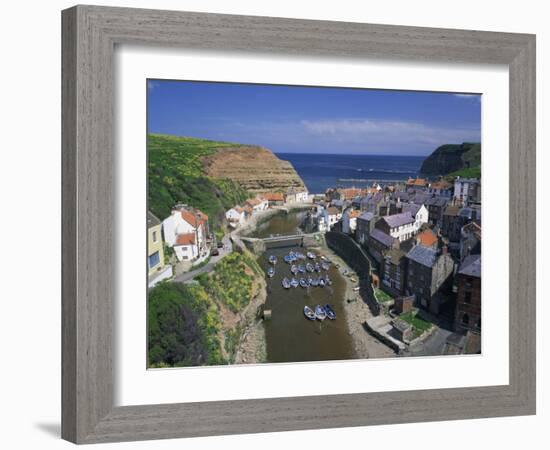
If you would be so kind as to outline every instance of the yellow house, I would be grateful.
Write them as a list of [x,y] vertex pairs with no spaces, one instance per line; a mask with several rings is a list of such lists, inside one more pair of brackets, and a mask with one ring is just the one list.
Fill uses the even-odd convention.
[[147,262],[149,287],[153,287],[157,283],[162,280],[172,276],[172,270],[171,266],[165,267],[164,260],[164,252],[161,225],[160,220],[148,210],[147,217]]

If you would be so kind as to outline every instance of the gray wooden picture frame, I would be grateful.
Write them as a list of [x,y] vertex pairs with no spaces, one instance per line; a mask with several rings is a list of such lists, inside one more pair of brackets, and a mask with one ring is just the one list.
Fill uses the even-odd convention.
[[[62,12],[62,313],[62,438],[77,443],[88,443],[280,431],[535,414],[535,39],[534,35],[319,21],[87,6],[76,6]],[[112,350],[114,298],[113,225],[115,148],[113,143],[114,103],[113,56],[116,44],[139,44],[197,49],[319,56],[334,58],[383,58],[400,60],[502,64],[509,67],[510,105],[510,175],[509,384],[498,386],[228,401],[114,407]]]

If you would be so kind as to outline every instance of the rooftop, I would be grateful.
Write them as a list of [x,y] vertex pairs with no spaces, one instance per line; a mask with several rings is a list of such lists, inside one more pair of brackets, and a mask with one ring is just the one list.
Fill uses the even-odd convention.
[[176,239],[176,244],[174,245],[188,245],[195,244],[195,233],[186,233],[182,234],[179,234]]
[[369,212],[362,212],[359,217],[357,218],[363,220],[368,221],[373,220],[371,219],[375,216],[373,213]]
[[459,274],[475,277],[481,278],[481,255],[477,254],[478,255],[470,255],[466,257],[460,266],[459,270]]
[[147,213],[147,225],[149,228],[158,225],[160,225],[161,222],[154,214],[149,211]]
[[425,247],[420,245],[417,245],[411,249],[407,255],[407,258],[420,264],[430,268],[434,265],[437,260],[437,251],[429,247]]
[[394,238],[393,238],[387,234],[380,230],[375,228],[370,234],[371,237],[377,241],[388,247],[391,247],[394,241]]
[[417,235],[417,241],[418,241],[420,245],[422,245],[426,247],[432,247],[438,240],[437,236],[436,235],[432,230],[428,229],[427,229]]
[[408,211],[403,213],[397,214],[383,217],[382,219],[387,223],[390,228],[395,228],[407,224],[414,222],[414,219]]

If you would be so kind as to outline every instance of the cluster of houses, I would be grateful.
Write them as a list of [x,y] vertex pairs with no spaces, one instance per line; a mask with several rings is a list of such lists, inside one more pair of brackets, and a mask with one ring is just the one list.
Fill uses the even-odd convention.
[[375,184],[367,189],[347,188],[327,190],[325,197],[316,203],[310,215],[310,223],[319,231],[339,231],[350,235],[365,248],[378,269],[378,275],[373,277],[373,283],[396,299],[402,305],[404,299],[435,316],[443,315],[454,320],[456,330],[479,332],[481,327],[481,184],[479,179],[465,179],[457,177],[453,183],[443,179],[433,182],[420,178],[410,179],[403,183],[382,186]]
[[305,203],[311,202],[312,198],[306,189],[299,189],[292,187],[285,192],[268,192],[246,200],[242,205],[237,205],[226,211],[225,216],[229,226],[233,228],[237,228],[245,224],[247,220],[259,212],[266,210],[274,206],[282,206],[286,204]]
[[[161,281],[172,277],[173,273],[172,265],[165,263],[165,245],[171,248],[178,262],[183,263],[189,268],[207,259],[210,254],[214,240],[210,231],[208,215],[198,209],[185,204],[180,204],[173,207],[169,216],[162,221],[149,211],[147,217],[148,243],[147,242],[148,286],[152,287]],[[297,203],[306,203],[312,200],[307,191],[303,189],[290,188],[286,193],[266,193],[246,200],[242,205],[237,205],[224,213],[229,227],[236,228],[244,224],[252,216],[271,207]]]

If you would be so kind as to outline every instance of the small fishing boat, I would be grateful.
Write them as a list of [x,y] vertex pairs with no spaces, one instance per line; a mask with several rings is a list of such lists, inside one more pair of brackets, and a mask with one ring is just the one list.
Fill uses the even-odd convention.
[[298,264],[298,271],[301,273],[305,273],[305,269],[306,270],[304,266],[305,265],[300,264],[299,266]]
[[293,260],[290,255],[285,255],[283,258],[286,263],[290,264],[294,261]]
[[295,288],[298,287],[299,283],[295,278],[292,278],[290,281],[290,285]]
[[329,264],[328,264],[324,262],[322,263],[321,264],[321,268],[326,271],[328,271],[330,268]]
[[291,286],[290,281],[285,276],[282,281],[282,285],[285,289],[289,289]]
[[324,287],[326,283],[324,278],[322,277],[320,277],[319,280],[319,285],[320,287]]
[[307,280],[308,286],[312,286],[313,280],[310,276]]
[[329,261],[327,257],[323,255],[321,255],[320,258],[323,262],[327,262]]
[[273,267],[269,267],[267,271],[267,274],[269,278],[271,278],[275,275],[275,271]]
[[307,263],[306,265],[306,269],[308,272],[312,272],[314,271],[314,267],[311,263]]
[[292,265],[290,271],[294,274],[296,274],[298,271],[298,267],[296,265]]
[[331,320],[335,320],[336,318],[336,314],[334,310],[332,309],[331,305],[327,304],[324,307],[325,313],[326,311],[326,316]]
[[317,320],[324,321],[327,316],[325,309],[320,305],[316,305],[315,308],[315,316]]
[[314,267],[314,268],[316,272],[320,272],[321,271],[321,267],[319,263],[316,263]]
[[319,286],[319,279],[317,278],[313,278],[310,284],[315,287]]
[[315,254],[311,252],[307,252],[307,257],[310,259],[315,259],[316,257],[316,255]]
[[300,278],[299,283],[301,287],[306,288],[308,287],[308,283],[306,279],[304,278]]
[[299,252],[296,252],[295,255],[298,261],[299,260],[305,260],[306,258],[306,257],[303,253]]
[[316,315],[314,311],[309,307],[306,305],[303,310],[305,317],[309,320],[314,320],[316,319]]
[[277,262],[277,257],[274,255],[270,255],[268,259],[269,263],[275,265]]

